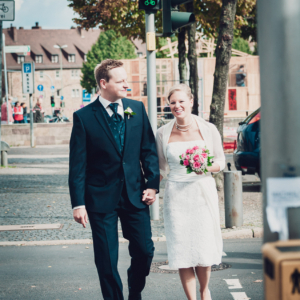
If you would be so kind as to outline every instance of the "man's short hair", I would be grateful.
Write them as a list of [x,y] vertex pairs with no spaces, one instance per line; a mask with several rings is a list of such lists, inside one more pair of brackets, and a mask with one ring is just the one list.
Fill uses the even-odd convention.
[[244,68],[244,65],[240,65],[240,68]]
[[99,64],[95,67],[94,72],[96,82],[99,87],[100,87],[100,80],[103,79],[108,82],[110,78],[109,71],[115,68],[121,67],[123,66],[123,62],[117,60],[111,59],[107,59],[105,60],[104,60]]

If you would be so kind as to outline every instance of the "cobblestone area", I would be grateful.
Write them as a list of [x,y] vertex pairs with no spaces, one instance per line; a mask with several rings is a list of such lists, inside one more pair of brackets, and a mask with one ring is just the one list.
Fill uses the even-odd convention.
[[[69,194],[67,182],[68,178],[68,158],[51,158],[51,155],[64,155],[68,153],[68,148],[13,148],[9,155],[23,155],[19,158],[9,158],[9,163],[14,169],[0,169],[0,225],[52,224],[57,223],[64,224],[61,230],[35,230],[13,231],[0,231],[0,241],[31,241],[54,240],[87,239],[92,238],[91,230],[88,223],[86,230],[73,220]],[[262,225],[261,207],[262,203],[261,192],[244,192],[244,228],[261,227]],[[160,237],[164,236],[163,214],[163,199],[162,199],[165,182],[163,181],[161,185],[160,204],[160,221],[152,221],[152,233],[154,237]],[[224,227],[224,202],[222,193],[219,193],[220,205],[221,227]],[[45,155],[45,158],[26,158],[26,155]],[[123,236],[119,225],[119,237]],[[37,176],[36,170],[40,170]]]

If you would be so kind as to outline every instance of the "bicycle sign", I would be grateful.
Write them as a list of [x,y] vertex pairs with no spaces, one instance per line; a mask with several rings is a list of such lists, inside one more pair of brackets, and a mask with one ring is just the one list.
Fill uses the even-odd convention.
[[147,6],[155,6],[156,5],[156,1],[154,0],[147,0],[143,3]]
[[15,1],[11,0],[0,0],[0,21],[14,21],[15,17]]

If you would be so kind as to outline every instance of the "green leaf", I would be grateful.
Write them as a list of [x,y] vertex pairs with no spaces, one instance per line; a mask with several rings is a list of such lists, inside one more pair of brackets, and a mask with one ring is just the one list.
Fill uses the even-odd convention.
[[131,113],[132,116],[137,114],[134,112]]
[[180,164],[183,165],[184,165],[182,160],[180,160]]
[[189,174],[193,172],[193,171],[189,165],[187,168],[187,174]]

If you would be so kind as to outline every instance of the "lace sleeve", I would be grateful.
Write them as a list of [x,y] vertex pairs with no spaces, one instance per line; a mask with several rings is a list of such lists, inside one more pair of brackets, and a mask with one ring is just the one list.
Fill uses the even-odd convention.
[[158,129],[156,136],[156,144],[158,155],[159,160],[159,164],[160,174],[164,177],[162,178],[167,178],[167,174],[169,173],[169,167],[164,155],[163,146],[163,129],[162,127]]

